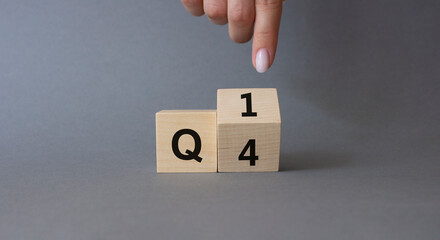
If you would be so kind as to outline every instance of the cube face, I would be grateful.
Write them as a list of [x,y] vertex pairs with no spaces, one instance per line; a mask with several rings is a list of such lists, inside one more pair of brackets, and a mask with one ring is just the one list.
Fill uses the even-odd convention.
[[217,93],[217,111],[218,115],[217,118],[218,124],[227,124],[242,123],[246,124],[253,123],[266,123],[281,122],[277,91],[275,88],[251,88],[249,89],[219,89]]
[[[218,152],[218,172],[255,172],[278,171],[279,169],[280,139],[281,123],[254,123],[252,124],[223,124],[218,127],[218,141],[219,145]],[[250,159],[254,159],[259,158],[255,160],[248,160]]]
[[217,147],[216,110],[165,110],[156,113],[156,142],[157,164],[157,173],[163,173],[196,172],[217,172]]
[[280,137],[281,135],[281,120],[276,89],[219,89],[217,97],[217,118],[218,152],[218,172],[254,172],[275,171],[279,170]]

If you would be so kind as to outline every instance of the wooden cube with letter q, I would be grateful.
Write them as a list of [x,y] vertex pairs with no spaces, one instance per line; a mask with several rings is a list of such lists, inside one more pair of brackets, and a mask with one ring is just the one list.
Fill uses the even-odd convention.
[[218,172],[254,172],[279,171],[280,140],[281,132],[281,119],[277,92],[276,89],[265,89],[252,88],[248,89],[219,89],[217,93],[217,125],[218,147]]
[[217,172],[217,159],[216,114],[216,110],[165,110],[156,113],[156,139],[157,173],[186,172]]

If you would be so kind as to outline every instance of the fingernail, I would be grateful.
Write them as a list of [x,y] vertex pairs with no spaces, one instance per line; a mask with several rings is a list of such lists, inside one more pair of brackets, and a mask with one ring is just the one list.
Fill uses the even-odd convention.
[[256,55],[256,68],[257,72],[262,73],[264,73],[269,67],[269,53],[267,49],[265,48],[261,48],[263,49],[259,49]]

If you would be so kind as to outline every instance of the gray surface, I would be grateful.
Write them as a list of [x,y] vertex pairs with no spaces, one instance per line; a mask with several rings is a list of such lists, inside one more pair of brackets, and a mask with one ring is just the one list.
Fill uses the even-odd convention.
[[[0,1],[0,239],[293,239],[439,239],[440,233],[440,109],[440,47],[440,1],[287,1],[283,17],[278,56],[272,69],[263,76],[255,72],[250,63],[251,44],[237,45],[228,40],[227,27],[216,27],[204,18],[192,18],[177,1],[59,1],[12,1]],[[155,170],[154,112],[163,109],[216,108],[216,88],[229,87],[278,87],[283,121],[281,169],[280,173],[202,174],[178,174],[156,175]]]

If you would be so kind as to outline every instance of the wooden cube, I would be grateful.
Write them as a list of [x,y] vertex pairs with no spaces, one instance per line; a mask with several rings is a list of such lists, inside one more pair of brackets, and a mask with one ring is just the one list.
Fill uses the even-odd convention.
[[165,110],[156,113],[156,139],[157,173],[186,172],[217,172],[217,161],[216,110]]
[[276,89],[249,89],[219,89],[217,93],[217,124],[218,146],[218,172],[254,172],[275,171],[279,170],[280,141],[281,129],[281,119],[277,93]]

